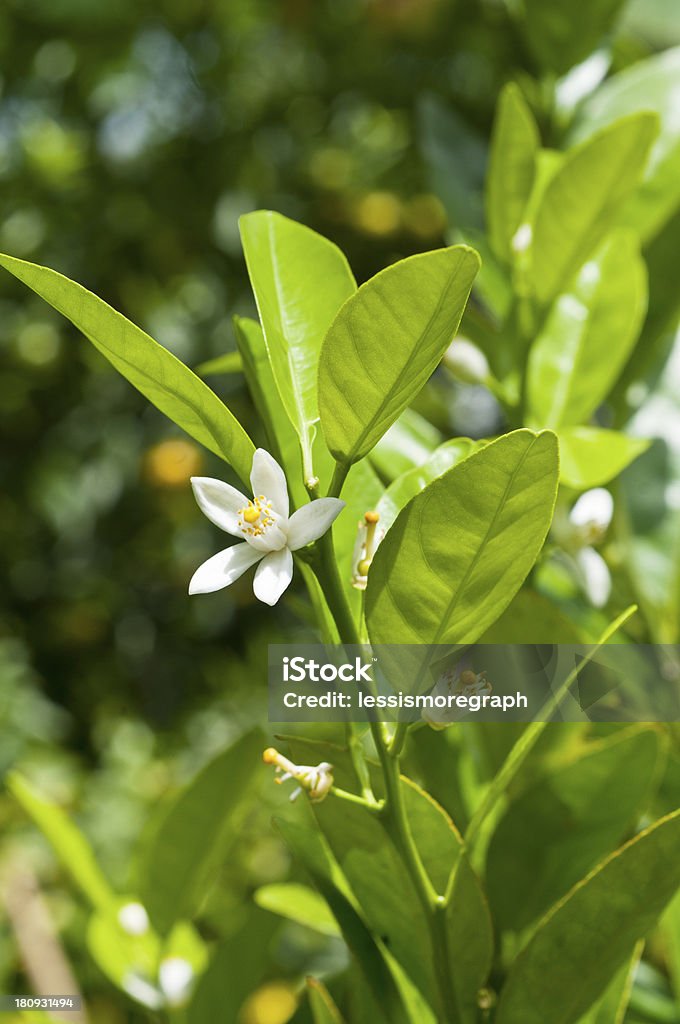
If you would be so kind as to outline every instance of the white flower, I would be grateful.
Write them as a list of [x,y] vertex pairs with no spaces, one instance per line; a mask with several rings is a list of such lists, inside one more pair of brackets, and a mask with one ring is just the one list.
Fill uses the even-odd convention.
[[594,607],[603,607],[608,601],[611,589],[611,576],[606,562],[593,546],[603,540],[613,517],[614,505],[612,495],[604,488],[595,488],[585,492],[577,499],[568,516],[563,512],[555,518],[553,533],[563,548],[572,572],[584,592]]
[[307,791],[312,802],[321,802],[327,795],[334,783],[333,774],[333,765],[327,762],[322,762],[315,766],[297,765],[281,754],[274,748],[268,748],[264,751],[263,759],[266,764],[274,764],[276,768],[276,782],[280,784],[292,778],[301,783],[291,794],[290,800],[293,801],[299,796],[303,789]]
[[351,583],[354,588],[361,590],[366,590],[368,571],[377,547],[385,535],[385,530],[376,528],[380,518],[378,513],[374,511],[369,511],[364,514],[364,519],[359,522],[352,562],[353,572]]
[[274,605],[291,582],[293,571],[292,553],[322,536],[330,527],[346,503],[336,498],[319,498],[304,505],[289,517],[289,498],[286,480],[282,469],[271,455],[261,448],[254,453],[250,480],[254,496],[252,501],[235,488],[219,480],[205,477],[191,477],[195,497],[203,513],[216,525],[231,535],[245,539],[245,543],[234,545],[214,555],[196,570],[189,584],[189,594],[210,593],[230,585],[255,563],[260,562],[254,577],[254,592],[257,598],[267,604]]
[[[440,697],[448,698],[455,695],[466,696],[488,694],[492,693],[492,684],[487,680],[485,672],[477,673],[467,667],[469,659],[463,658],[452,668],[442,674],[431,691],[431,695],[435,698]],[[455,704],[451,706],[424,708],[421,713],[423,720],[435,730],[441,730],[463,717],[466,712]]]

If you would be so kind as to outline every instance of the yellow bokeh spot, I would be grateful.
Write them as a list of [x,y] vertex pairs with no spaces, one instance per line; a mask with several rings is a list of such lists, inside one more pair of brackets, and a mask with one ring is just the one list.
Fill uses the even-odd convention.
[[162,442],[154,446],[146,452],[145,465],[146,475],[151,482],[157,486],[168,488],[177,488],[186,486],[191,476],[198,474],[202,468],[203,460],[201,451],[197,446],[187,441],[177,439]]
[[250,995],[243,1006],[239,1019],[239,1024],[287,1024],[297,1009],[298,1000],[291,986],[283,982],[269,982],[258,989]]
[[435,195],[423,194],[412,197],[405,205],[403,217],[405,227],[413,234],[424,239],[435,238],[443,234],[447,226],[447,216],[443,205]]
[[397,231],[401,224],[402,206],[399,198],[390,192],[376,191],[367,194],[359,199],[355,207],[354,218],[357,227],[366,233],[377,236],[384,236],[389,235]]

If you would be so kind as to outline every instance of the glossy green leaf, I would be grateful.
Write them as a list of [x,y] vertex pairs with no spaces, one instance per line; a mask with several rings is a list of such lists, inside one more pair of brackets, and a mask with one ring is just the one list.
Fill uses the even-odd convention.
[[284,469],[291,497],[296,507],[308,500],[308,493],[304,485],[298,437],[281,403],[274,379],[261,326],[253,319],[235,316],[233,320],[236,339],[246,381],[253,400],[266,431],[269,449]]
[[381,1024],[434,1024],[434,1018],[426,1016],[418,999],[409,989],[408,984],[402,979],[383,943],[373,935],[367,926],[355,898],[341,869],[317,828],[275,819],[275,825],[295,856],[305,868],[314,884],[331,908],[354,959],[381,1010]]
[[528,241],[530,248],[531,286],[539,304],[547,303],[567,285],[572,277],[606,235],[638,182],[646,165],[650,149],[657,132],[658,122],[654,114],[640,113],[626,117],[603,129],[566,154],[562,162],[547,184],[535,214]]
[[644,943],[640,942],[636,946],[632,955],[616,973],[603,994],[583,1017],[579,1020],[578,1024],[624,1024],[627,1009],[633,985],[634,976],[639,963]]
[[342,1016],[325,986],[317,979],[309,977],[306,981],[309,1002],[312,1013],[314,1024],[344,1024]]
[[[573,644],[581,642],[583,638],[575,624],[567,618],[561,607],[546,596],[524,586],[501,615],[478,641],[483,644],[566,643]],[[502,728],[506,730],[506,723],[502,723]]]
[[422,416],[408,407],[376,444],[370,454],[370,461],[382,478],[390,482],[409,470],[424,463],[443,440],[441,432]]
[[480,447],[481,442],[476,442],[468,438],[456,438],[439,445],[424,463],[407,471],[395,479],[381,497],[376,508],[380,516],[380,526],[382,530],[388,530],[403,507],[435,479]]
[[660,746],[655,730],[635,727],[597,744],[532,782],[513,800],[495,829],[488,849],[486,867],[487,886],[494,917],[501,928],[519,932],[561,897],[596,863],[619,843],[644,809],[649,798]]
[[510,243],[522,220],[534,180],[536,159],[540,143],[540,139],[535,120],[518,86],[509,82],[502,90],[500,95],[492,134],[486,197],[486,218],[491,245],[499,259],[509,263],[512,252]]
[[88,841],[72,821],[58,805],[42,796],[26,778],[17,772],[10,772],[6,778],[7,788],[51,845],[65,870],[69,872],[76,884],[94,907],[106,912],[115,902],[114,893],[99,866]]
[[589,1008],[630,954],[633,945],[650,931],[680,884],[680,859],[677,854],[680,837],[680,810],[656,822],[615,853],[574,888],[543,920],[510,969],[500,999],[494,1024],[543,1024],[547,1019],[553,1024],[572,1024]]
[[306,478],[314,476],[312,446],[318,418],[317,391],[317,371],[322,341],[340,307],[356,291],[356,285],[344,255],[333,243],[304,226],[271,211],[259,211],[241,216],[240,227],[244,252],[275,380],[283,404],[300,440]]
[[677,171],[680,157],[680,126],[677,115],[677,91],[680,72],[680,46],[636,62],[610,78],[586,99],[579,111],[572,137],[579,141],[618,118],[639,111],[653,111],[660,117],[660,131],[651,153],[651,158],[641,185],[622,212],[622,221],[639,231],[645,241],[655,235],[675,211],[680,200],[680,176]]
[[591,427],[574,427],[560,431],[560,480],[568,486],[578,490],[584,490],[605,484],[612,480],[649,447],[650,441],[629,436],[615,431]]
[[412,833],[427,872],[437,891],[444,893],[450,886],[450,895],[445,914],[445,922],[451,978],[461,1024],[476,1024],[478,1011],[478,992],[487,982],[493,959],[494,945],[491,918],[482,886],[467,858],[461,836],[444,810],[425,792],[409,780],[402,777],[402,787],[406,812]]
[[233,816],[258,776],[264,739],[258,729],[243,736],[206,766],[178,795],[169,805],[143,851],[140,872],[139,894],[154,925],[161,934],[167,934],[179,918],[192,916],[201,904],[234,830]]
[[344,801],[327,801],[315,808],[315,814],[325,837],[360,906],[371,931],[379,936],[428,1002],[435,1006],[438,997],[433,964],[433,951],[426,919],[416,891],[401,858],[392,842],[375,816],[365,809]]
[[324,435],[329,449],[339,462],[351,464],[364,457],[410,403],[437,366],[458,327],[479,263],[477,253],[464,246],[456,246],[410,257],[382,271],[363,285],[343,306],[326,335],[319,360],[319,408]]
[[222,375],[228,375],[240,373],[243,369],[243,365],[241,354],[237,351],[232,351],[204,362],[195,367],[195,371],[199,376]]
[[558,468],[557,442],[554,434],[519,430],[502,437],[478,451],[431,483],[406,505],[378,549],[370,571],[366,597],[367,622],[373,643],[473,643],[506,608],[537,558],[550,525],[556,492]]
[[647,297],[646,270],[634,235],[615,231],[600,250],[581,268],[570,288],[555,300],[542,330],[531,348],[527,372],[528,412],[531,423],[553,429],[586,422],[608,394],[625,364],[638,336],[646,310]]
[[533,54],[543,69],[560,75],[582,61],[599,45],[610,28],[625,0],[552,0],[548,3],[543,0],[524,0],[520,8],[522,29]]
[[315,891],[299,883],[275,883],[259,887],[253,897],[257,905],[264,909],[306,926],[326,935],[336,936],[340,934],[339,928],[325,900]]
[[73,323],[112,364],[126,378],[160,410],[196,440],[228,462],[244,482],[249,479],[254,449],[252,442],[237,420],[208,386],[171,353],[99,298],[78,284],[50,269],[0,254],[0,264]]

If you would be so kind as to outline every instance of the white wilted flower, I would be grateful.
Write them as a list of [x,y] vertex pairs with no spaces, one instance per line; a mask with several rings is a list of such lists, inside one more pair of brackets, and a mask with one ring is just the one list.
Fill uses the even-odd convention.
[[[491,694],[493,688],[484,671],[477,673],[468,667],[468,661],[466,657],[440,676],[430,694],[435,698],[440,697],[448,698],[455,695],[469,697],[473,695]],[[435,730],[441,730],[452,724],[465,715],[464,710],[454,704],[451,706],[424,708],[421,713],[423,720]]]
[[613,498],[605,488],[595,488],[583,493],[577,500],[567,516],[556,517],[553,533],[569,558],[573,573],[583,591],[594,607],[603,607],[609,598],[611,587],[611,578],[607,564],[593,545],[603,541],[612,519],[614,507]]
[[268,748],[264,751],[263,759],[266,764],[272,764],[276,766],[276,782],[280,784],[292,778],[301,784],[291,794],[290,800],[294,801],[303,790],[307,791],[312,802],[321,802],[328,794],[334,783],[333,774],[333,765],[327,762],[322,762],[315,766],[297,765],[281,754],[274,748]]
[[364,516],[363,520],[359,522],[352,562],[353,574],[351,582],[353,587],[360,590],[366,590],[368,571],[377,547],[385,535],[385,531],[378,528],[380,516],[376,511],[367,511]]
[[224,531],[245,541],[221,551],[202,564],[193,575],[189,587],[189,594],[210,593],[230,585],[255,563],[260,562],[255,574],[253,587],[256,598],[267,604],[274,605],[291,582],[293,573],[293,552],[316,540],[326,532],[345,505],[340,499],[329,497],[316,499],[301,507],[289,517],[289,495],[284,473],[274,458],[263,449],[257,449],[254,454],[250,479],[254,497],[249,499],[235,488],[220,480],[204,477],[192,477],[191,482],[197,502],[208,519]]

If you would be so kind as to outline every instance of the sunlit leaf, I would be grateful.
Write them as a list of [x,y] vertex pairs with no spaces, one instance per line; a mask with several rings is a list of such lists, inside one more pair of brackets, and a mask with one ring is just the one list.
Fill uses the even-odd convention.
[[52,270],[0,254],[0,265],[29,287],[74,324],[111,363],[117,370],[166,415],[200,443],[227,461],[243,481],[248,481],[254,450],[252,442],[237,420],[210,388],[170,352],[102,300],[78,284]]
[[282,402],[300,440],[306,477],[313,477],[312,445],[318,417],[317,394],[317,368],[322,341],[334,317],[345,300],[355,292],[357,286],[344,256],[334,244],[306,227],[271,211],[256,211],[240,218],[241,235],[247,264],[274,376]]
[[385,269],[367,282],[345,303],[326,335],[319,362],[319,407],[324,435],[330,451],[339,462],[350,464],[364,457],[409,404],[433,372],[457,330],[479,263],[476,252],[464,246],[456,246],[410,257]]
[[614,478],[649,447],[650,441],[633,437],[614,431],[591,427],[574,427],[560,431],[560,480],[568,486],[578,490],[584,490],[605,484]]
[[258,906],[313,929],[323,934],[335,936],[340,934],[339,928],[325,900],[315,891],[299,883],[276,883],[260,887],[254,894],[254,899]]
[[621,371],[636,341],[645,314],[647,295],[645,267],[635,237],[629,233],[615,232],[601,249],[583,266],[570,288],[555,300],[542,331],[536,339],[530,351],[527,373],[529,416],[536,425],[553,428],[585,422],[606,397]]
[[378,549],[369,574],[366,609],[370,636],[375,643],[473,643],[506,608],[537,558],[550,524],[556,492],[558,466],[556,437],[552,434],[520,430],[504,436],[473,454],[434,481],[406,505]]
[[511,255],[511,241],[522,220],[534,179],[536,158],[540,143],[538,131],[534,118],[519,89],[514,83],[508,83],[500,94],[493,130],[487,179],[486,204],[487,223],[490,242],[497,256],[508,263]]

